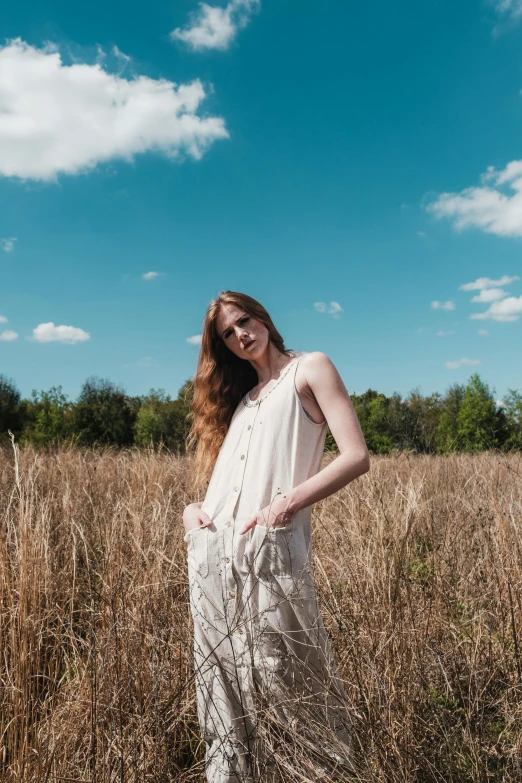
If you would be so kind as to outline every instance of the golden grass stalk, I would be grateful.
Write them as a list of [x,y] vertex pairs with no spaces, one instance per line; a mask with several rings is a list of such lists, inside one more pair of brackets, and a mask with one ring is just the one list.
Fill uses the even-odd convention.
[[[186,561],[181,515],[188,497],[191,461],[165,452],[64,449],[39,453],[29,446],[19,453],[16,444],[0,453],[0,780],[29,782],[86,781],[93,783],[204,781],[203,748],[196,716]],[[370,472],[314,508],[314,572],[322,613],[342,676],[362,779],[378,781],[516,781],[522,771],[522,455],[489,453],[477,455],[373,457]],[[274,724],[267,709],[266,740],[285,783],[317,781],[309,739]],[[332,783],[339,779],[334,770],[320,779]]]

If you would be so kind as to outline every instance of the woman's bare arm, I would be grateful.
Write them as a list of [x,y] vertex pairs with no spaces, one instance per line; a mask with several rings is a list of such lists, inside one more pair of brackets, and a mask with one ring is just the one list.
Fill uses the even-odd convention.
[[292,515],[298,511],[332,494],[369,470],[370,466],[370,455],[355,410],[346,388],[336,368],[328,356],[320,352],[313,352],[301,361],[302,369],[308,385],[315,397],[327,421],[340,453],[332,462],[314,476],[292,489],[289,494],[289,509]]

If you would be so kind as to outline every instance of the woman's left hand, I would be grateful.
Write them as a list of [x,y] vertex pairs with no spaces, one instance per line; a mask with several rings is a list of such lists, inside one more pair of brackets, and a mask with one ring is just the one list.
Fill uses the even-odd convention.
[[291,520],[294,514],[289,511],[289,495],[278,495],[270,504],[255,514],[248,520],[240,531],[240,535],[246,533],[256,525],[278,528],[286,526]]

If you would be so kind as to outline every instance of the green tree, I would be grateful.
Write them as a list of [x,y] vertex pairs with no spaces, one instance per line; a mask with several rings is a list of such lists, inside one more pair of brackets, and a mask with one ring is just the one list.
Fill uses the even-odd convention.
[[418,388],[415,388],[406,399],[405,404],[410,412],[413,420],[413,425],[411,433],[411,445],[416,451],[424,453],[431,453],[436,450],[437,436],[437,431],[441,414],[442,398],[439,393],[424,397],[420,392]]
[[389,409],[389,402],[385,395],[370,389],[360,395],[353,395],[352,399],[369,451],[376,453],[388,454],[394,445],[391,435],[388,415]]
[[457,420],[464,396],[465,390],[465,386],[457,383],[449,387],[449,388],[440,406],[440,414],[436,430],[435,439],[436,452],[443,454],[452,453],[460,448]]
[[32,401],[26,401],[24,429],[24,439],[39,445],[47,445],[66,440],[70,432],[70,405],[67,396],[63,394],[61,386],[53,387],[49,391],[43,392],[32,391]]
[[488,449],[497,448],[501,443],[502,424],[493,395],[490,391],[488,385],[481,380],[479,374],[474,373],[470,378],[464,392],[461,406],[457,416],[457,430],[458,440],[461,448],[467,451],[480,451]]
[[143,404],[140,408],[137,414],[135,425],[135,435],[134,440],[135,444],[141,446],[158,445],[162,440],[162,428],[159,411],[151,404]]
[[165,409],[172,401],[169,395],[162,389],[151,389],[148,395],[144,396],[140,399],[141,404],[137,414],[135,425],[135,436],[134,440],[137,445],[143,446],[158,445],[162,442],[165,443],[167,433],[165,431]]
[[514,389],[509,389],[503,400],[505,406],[504,411],[506,422],[507,436],[505,446],[510,449],[522,450],[522,394]]
[[77,401],[73,409],[72,420],[72,429],[77,440],[81,445],[110,444],[123,447],[132,445],[134,437],[134,426],[137,414],[137,410],[132,398],[127,398],[123,389],[108,380],[90,376],[84,383]]
[[13,381],[5,376],[0,374],[0,443],[9,440],[8,429],[17,435],[21,432],[22,425],[21,396]]
[[184,454],[186,448],[186,439],[190,429],[192,417],[192,405],[194,390],[193,379],[188,379],[179,390],[177,399],[173,403],[171,411],[170,428],[172,447]]
[[399,393],[394,392],[391,397],[387,399],[385,418],[387,429],[391,442],[392,448],[401,450],[408,449],[412,449],[416,451],[422,450],[422,445],[419,439],[417,421],[414,410],[404,401]]
[[173,400],[162,389],[158,390],[151,389],[148,395],[142,398],[142,403],[137,416],[135,428],[135,444],[140,445],[151,445],[156,446],[162,443],[168,448],[179,453],[185,453],[185,442],[190,426],[190,417],[193,392],[193,382],[188,380],[179,391],[177,400]]

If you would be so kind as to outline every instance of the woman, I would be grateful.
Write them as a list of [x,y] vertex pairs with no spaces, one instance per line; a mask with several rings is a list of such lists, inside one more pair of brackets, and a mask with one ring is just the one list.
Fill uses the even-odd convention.
[[[187,544],[191,610],[194,622],[194,648],[198,715],[206,746],[206,770],[209,783],[230,783],[240,781],[347,780],[353,771],[351,735],[342,687],[318,607],[311,568],[310,525],[312,503],[327,497],[369,470],[369,455],[360,426],[345,386],[330,359],[321,352],[304,353],[287,350],[269,315],[259,302],[244,294],[224,290],[210,305],[205,316],[200,354],[194,384],[193,421],[188,444],[196,446],[196,483],[211,476],[204,501],[186,506],[183,516]],[[323,469],[319,469],[328,425],[341,453]]]

